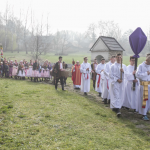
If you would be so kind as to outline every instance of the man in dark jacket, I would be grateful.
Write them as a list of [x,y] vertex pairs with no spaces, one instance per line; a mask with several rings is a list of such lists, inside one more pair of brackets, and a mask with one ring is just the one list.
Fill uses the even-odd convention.
[[60,55],[59,60],[60,61],[56,62],[56,63],[53,70],[54,77],[55,87],[56,91],[57,89],[57,85],[60,78],[61,86],[62,84],[62,89],[64,92],[64,86],[63,75],[62,77],[60,73],[62,73],[60,72],[64,70],[63,69],[62,58]]

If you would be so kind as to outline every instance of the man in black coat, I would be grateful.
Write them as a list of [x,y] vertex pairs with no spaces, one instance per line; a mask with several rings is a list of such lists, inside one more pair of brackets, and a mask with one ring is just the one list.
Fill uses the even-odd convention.
[[64,77],[60,75],[60,73],[63,69],[62,58],[60,55],[59,60],[60,61],[56,62],[56,63],[53,70],[54,78],[55,86],[56,91],[57,89],[57,85],[59,80],[59,78],[62,86],[62,88],[63,92],[64,90]]

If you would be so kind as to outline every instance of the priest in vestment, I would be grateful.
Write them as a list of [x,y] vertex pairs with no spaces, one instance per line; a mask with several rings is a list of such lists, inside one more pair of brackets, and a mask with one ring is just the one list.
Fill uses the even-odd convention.
[[81,92],[84,92],[84,95],[87,95],[87,92],[91,91],[90,90],[90,80],[91,66],[87,61],[89,59],[86,57],[84,57],[84,62],[81,64],[80,71],[82,73],[81,78]]
[[104,74],[105,60],[103,57],[101,60],[101,63],[97,65],[96,70],[97,75],[96,80],[96,85],[95,92],[96,90],[99,94],[99,96],[101,96],[103,84],[104,78]]
[[[110,98],[110,108],[112,108],[112,110],[116,112],[118,117],[121,115],[120,109],[121,109],[123,103],[124,97],[124,72],[126,71],[126,67],[123,63],[121,69],[122,58],[121,54],[117,54],[116,59],[117,62],[116,62],[112,65],[111,66],[109,75],[110,79],[110,85],[109,87],[111,100]],[[122,73],[122,77],[121,79],[121,75]]]
[[[123,106],[127,108],[134,109],[136,112],[138,108],[138,101],[137,101],[139,94],[140,90],[139,92],[139,80],[134,78],[135,73],[136,75],[136,70],[134,70],[135,59],[132,55],[130,58],[130,65],[127,66],[125,74],[125,90],[124,99]],[[133,83],[135,83],[135,88],[133,88]]]
[[109,104],[110,102],[109,87],[109,73],[111,65],[115,63],[115,60],[116,56],[111,56],[111,58],[109,62],[105,64],[104,71],[104,81],[102,91],[102,97],[104,100],[104,104],[107,104],[107,100]]
[[139,78],[140,82],[140,90],[139,94],[140,94],[138,101],[138,110],[139,114],[142,114],[143,116],[143,120],[147,121],[150,119],[147,117],[147,113],[150,109],[150,56],[149,56],[145,59],[147,60],[138,66],[136,74],[137,78]]
[[98,64],[97,63],[97,59],[95,57],[94,62],[95,63],[91,64],[92,73],[93,87],[95,91],[95,85],[97,72],[96,74],[96,68]]
[[81,86],[81,78],[80,65],[78,60],[72,69],[72,77],[73,85],[75,89],[79,89]]

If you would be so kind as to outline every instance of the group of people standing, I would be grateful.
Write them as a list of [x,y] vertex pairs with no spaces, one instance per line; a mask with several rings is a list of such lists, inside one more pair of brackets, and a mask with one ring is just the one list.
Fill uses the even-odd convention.
[[[122,63],[122,54],[118,54],[115,56],[111,56],[110,61],[106,63],[104,58],[101,59],[100,65],[95,58],[93,64],[88,63],[88,58],[84,57],[84,62],[80,65],[79,61],[73,61],[72,63],[73,65],[71,70],[72,74],[73,87],[77,89],[81,89],[85,96],[90,90],[90,82],[92,77],[94,91],[97,91],[99,96],[102,97],[104,104],[109,103],[112,110],[115,111],[118,117],[121,115],[121,108],[124,107],[127,109],[133,109],[135,113],[139,113],[139,114],[143,115],[143,120],[149,120],[147,114],[150,109],[150,95],[148,94],[150,91],[150,54],[147,54],[146,59],[143,63],[138,66],[137,70],[134,69],[135,59],[132,55],[130,58],[130,64],[127,66]],[[59,79],[62,86],[62,90],[66,90],[64,88],[67,78],[61,73],[66,71],[67,65],[65,62],[62,62],[62,57],[60,56],[58,61],[52,66],[50,62],[49,63],[47,59],[42,65],[38,60],[28,62],[24,60],[19,62],[18,64],[17,60],[8,62],[5,58],[0,64],[0,76],[20,78],[21,79],[25,79],[25,77],[31,78],[34,78],[34,81],[38,81],[38,79],[43,80],[43,78],[50,78],[50,71],[54,77],[55,88],[57,91],[57,86]]]
[[52,67],[51,63],[47,60],[42,63],[40,63],[40,61],[35,60],[34,63],[31,59],[28,63],[24,58],[23,62],[22,60],[18,63],[16,59],[13,63],[12,59],[11,61],[7,61],[5,58],[4,61],[1,61],[0,66],[0,76],[2,77],[11,78],[15,77],[13,78],[25,79],[25,77],[31,78],[31,80],[38,81],[38,79],[43,80],[43,78],[48,79],[46,78],[50,78],[50,71],[52,68]]
[[[102,57],[101,62],[102,63],[98,64],[96,59],[95,59],[93,64],[90,65],[87,61],[89,61],[87,57],[84,58],[84,62],[80,65],[78,61],[75,63],[77,64],[72,67],[72,77],[74,88],[81,88],[81,92],[84,92],[84,95],[87,95],[88,92],[90,92],[90,83],[91,79],[92,78],[93,82],[93,88],[97,91],[99,96],[102,97],[104,104],[110,103],[110,108],[116,113],[118,117],[121,115],[121,108],[123,107],[127,109],[133,109],[135,113],[138,113],[144,116],[143,117],[142,119],[148,121],[149,119],[147,116],[147,114],[150,109],[150,95],[148,94],[150,91],[150,54],[147,54],[146,59],[143,63],[138,66],[137,70],[134,69],[135,61],[135,59],[132,55],[130,58],[130,64],[127,66],[123,64],[122,63],[122,57],[121,53],[111,57],[109,62],[105,63],[105,59],[103,58]],[[91,77],[90,76],[92,73],[92,77]]]

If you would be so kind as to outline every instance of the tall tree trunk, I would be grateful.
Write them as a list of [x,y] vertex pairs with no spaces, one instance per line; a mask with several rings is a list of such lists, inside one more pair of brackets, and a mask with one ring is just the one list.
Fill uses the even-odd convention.
[[19,52],[19,43],[18,45],[18,54]]

